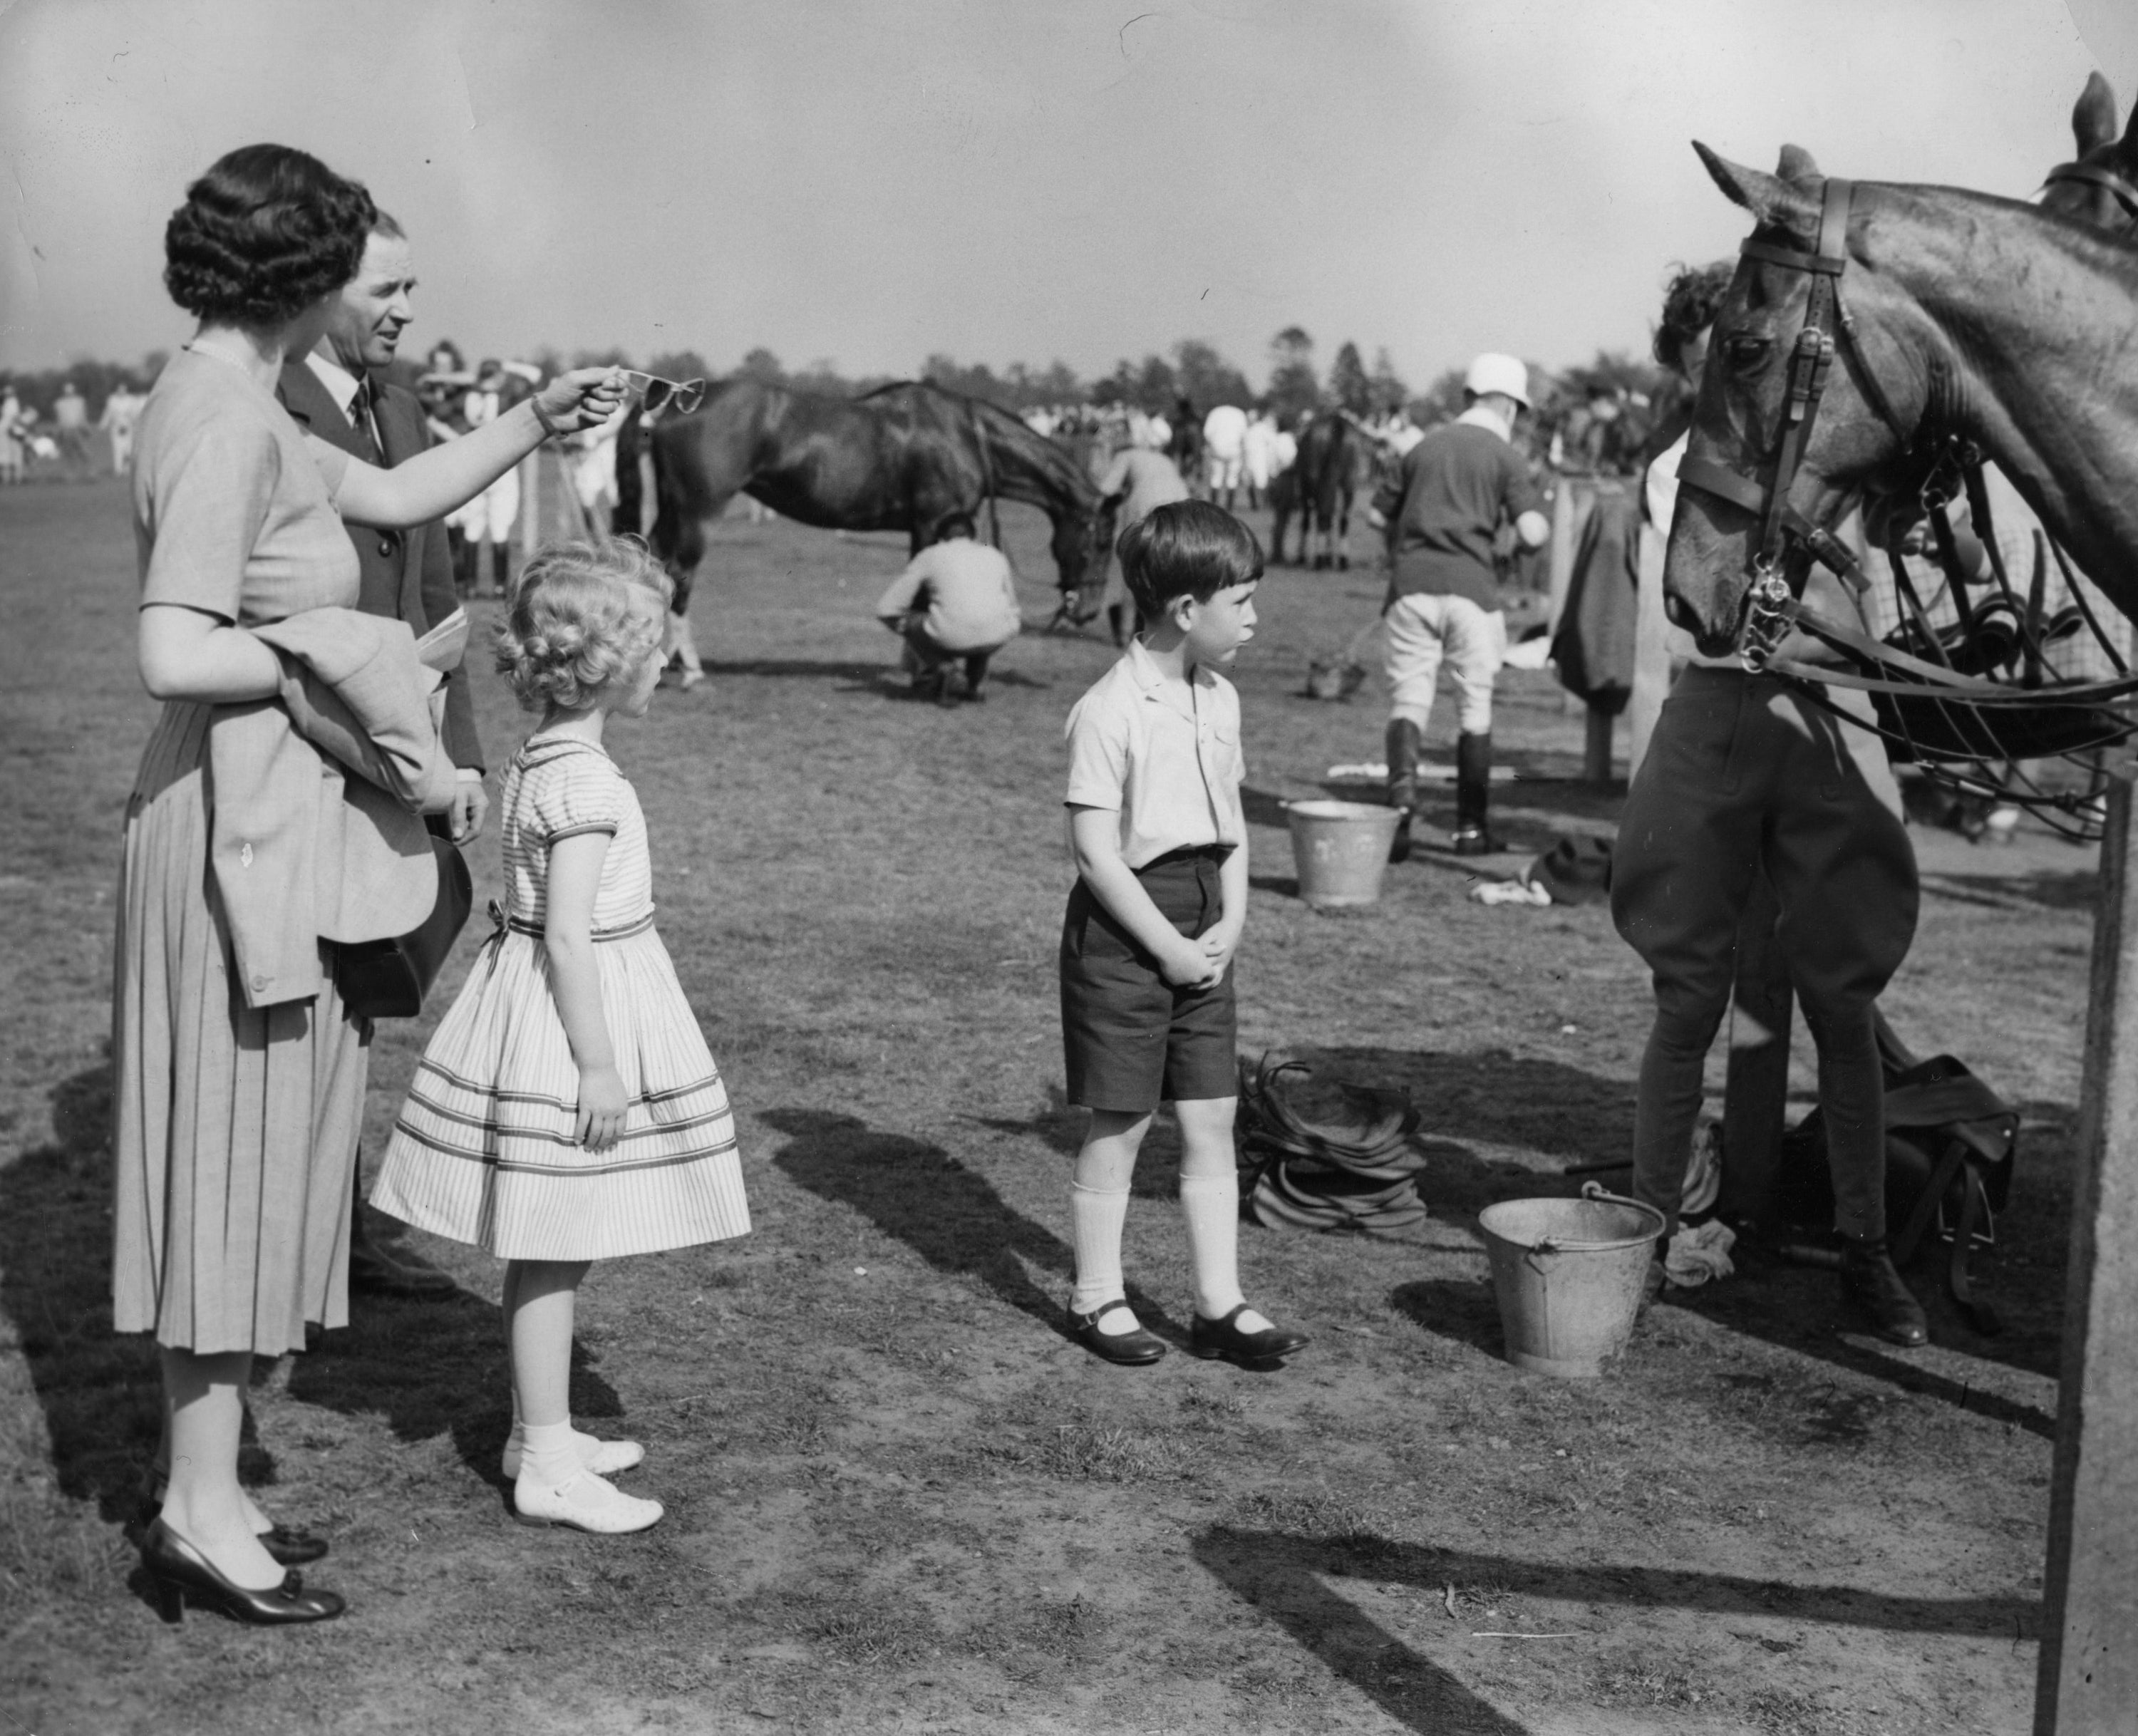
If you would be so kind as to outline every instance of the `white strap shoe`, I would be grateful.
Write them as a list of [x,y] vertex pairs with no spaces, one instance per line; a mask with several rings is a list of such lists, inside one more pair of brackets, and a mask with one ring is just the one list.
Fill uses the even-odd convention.
[[560,1525],[600,1534],[627,1534],[649,1529],[665,1515],[661,1503],[625,1495],[592,1470],[583,1470],[558,1487],[543,1486],[524,1470],[514,1485],[515,1518],[529,1525]]

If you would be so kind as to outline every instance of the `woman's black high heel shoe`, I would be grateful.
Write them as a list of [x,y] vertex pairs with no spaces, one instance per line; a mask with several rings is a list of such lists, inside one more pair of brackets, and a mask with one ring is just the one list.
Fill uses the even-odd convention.
[[332,1591],[304,1589],[300,1575],[294,1570],[286,1572],[280,1586],[263,1592],[237,1586],[178,1538],[159,1518],[151,1524],[140,1545],[142,1561],[159,1587],[160,1613],[167,1622],[181,1620],[185,1598],[189,1596],[207,1601],[236,1619],[259,1625],[286,1625],[330,1620],[344,1613],[345,1601]]
[[[315,1534],[289,1528],[276,1523],[266,1532],[256,1534],[271,1557],[285,1567],[301,1566],[320,1559],[330,1551],[329,1541]],[[168,1490],[168,1474],[152,1463],[144,1470],[136,1514],[137,1524],[145,1529],[158,1519]]]

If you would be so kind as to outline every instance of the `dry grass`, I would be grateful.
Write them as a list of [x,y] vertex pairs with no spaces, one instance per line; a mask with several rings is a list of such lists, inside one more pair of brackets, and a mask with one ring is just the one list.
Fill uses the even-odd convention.
[[[1980,1728],[2024,1721],[2047,1463],[2087,865],[2060,846],[1937,855],[1918,951],[1888,1002],[1904,1035],[1970,1059],[2030,1116],[2018,1202],[1984,1276],[2011,1329],[1988,1343],[1935,1307],[1940,1349],[1911,1363],[1837,1340],[1825,1277],[1750,1259],[1737,1280],[1655,1314],[1611,1379],[1584,1387],[1511,1374],[1469,1224],[1481,1204],[1560,1182],[1562,1163],[1623,1149],[1647,1002],[1642,973],[1599,910],[1490,911],[1464,899],[1466,868],[1435,856],[1397,871],[1374,911],[1331,921],[1296,900],[1279,799],[1315,792],[1327,766],[1379,753],[1374,710],[1294,698],[1309,651],[1345,640],[1376,606],[1372,576],[1275,574],[1242,666],[1256,880],[1242,972],[1243,1043],[1300,1051],[1364,1083],[1408,1088],[1427,1109],[1432,1223],[1399,1243],[1242,1234],[1250,1295],[1316,1343],[1275,1376],[1171,1358],[1146,1371],[1098,1366],[1062,1336],[1070,1256],[1052,953],[1067,874],[1057,807],[1061,718],[1110,655],[1096,640],[1027,638],[1007,652],[989,705],[945,714],[889,692],[890,642],[865,615],[898,549],[779,525],[725,528],[696,606],[714,678],[616,743],[651,819],[663,931],[737,1100],[757,1233],[744,1243],[600,1267],[583,1296],[574,1405],[591,1427],[648,1443],[629,1485],[669,1504],[664,1525],[627,1540],[530,1534],[507,1523],[495,1462],[507,1424],[493,1266],[464,1249],[422,1245],[461,1286],[439,1306],[359,1303],[352,1327],[261,1373],[245,1471],[273,1511],[332,1532],[335,1553],[310,1576],[350,1597],[349,1618],[312,1632],[256,1633],[201,1616],[162,1631],[134,1585],[124,1530],[154,1422],[153,1361],[108,1330],[105,993],[115,840],[149,710],[128,667],[132,552],[115,489],[0,492],[0,771],[12,820],[0,840],[0,1709],[42,1733],[556,1730],[1420,1731],[1852,1729],[1858,1707],[1889,1732],[1955,1728],[1948,1684],[1965,1680]],[[1137,1178],[1127,1267],[1139,1312],[1179,1343],[1190,1304],[1164,1128]],[[1506,694],[1497,738],[1527,773],[1575,767],[1580,727],[1538,677]],[[1521,843],[1612,822],[1616,797],[1559,782],[1506,786],[1500,815]],[[381,1030],[366,1150],[373,1156],[429,1022]],[[486,675],[480,711],[499,758],[525,726]],[[1516,1622],[1584,1638],[1526,1651],[1471,1635]],[[1008,516],[1022,570],[1046,573],[1037,519]],[[476,851],[479,897],[495,890],[495,856]]]

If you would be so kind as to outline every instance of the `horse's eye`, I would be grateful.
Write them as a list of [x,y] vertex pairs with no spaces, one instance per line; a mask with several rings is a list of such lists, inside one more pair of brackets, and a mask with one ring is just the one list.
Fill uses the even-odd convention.
[[1765,361],[1771,349],[1770,340],[1761,337],[1740,334],[1728,339],[1725,349],[1730,366],[1734,372],[1748,373],[1756,370]]

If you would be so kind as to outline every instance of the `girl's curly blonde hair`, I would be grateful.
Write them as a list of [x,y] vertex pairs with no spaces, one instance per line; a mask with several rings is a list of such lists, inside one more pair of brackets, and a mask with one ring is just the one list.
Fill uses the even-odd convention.
[[[626,537],[605,548],[583,542],[550,545],[536,551],[520,577],[496,634],[496,666],[526,710],[583,710],[607,683],[637,670],[661,641],[666,608],[673,590],[669,578],[637,539]],[[652,592],[663,607],[651,620],[632,607],[634,590]]]

